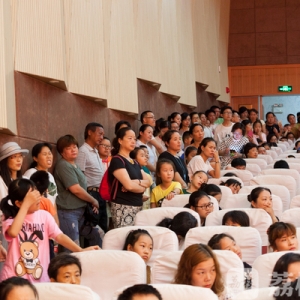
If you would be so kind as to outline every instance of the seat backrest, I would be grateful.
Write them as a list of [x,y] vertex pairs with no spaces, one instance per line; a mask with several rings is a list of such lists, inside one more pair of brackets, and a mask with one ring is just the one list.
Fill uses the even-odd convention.
[[[182,253],[181,251],[177,251],[179,252],[174,252],[160,256],[154,261],[151,273],[151,283],[155,284],[159,284],[172,283],[174,280]],[[227,280],[231,280],[229,276],[227,276],[232,270],[236,269],[240,273],[241,277],[237,277],[243,279],[244,267],[241,259],[234,253],[230,251],[218,250],[213,250],[217,257],[218,261],[220,265],[220,269],[225,283],[226,285]]]
[[297,170],[300,174],[300,163],[292,162],[288,162],[290,169],[292,169]]
[[246,290],[238,294],[233,296],[232,300],[274,300],[274,299],[273,295],[277,288],[278,287],[264,287],[266,288],[254,289]]
[[230,188],[226,186],[219,186],[220,190],[221,188],[222,195],[221,200],[224,199],[225,199],[233,194],[232,193],[232,192]]
[[274,161],[283,160],[284,160],[288,162],[289,163],[300,163],[300,158],[289,158],[285,157],[287,158],[282,159],[284,158],[278,158]]
[[[250,185],[263,185],[267,184],[274,185],[281,185],[287,187],[290,193],[290,199],[294,197],[296,194],[296,183],[293,177],[286,175],[284,177],[280,175],[260,175],[255,177],[250,181]],[[288,205],[283,207],[289,207],[290,201],[289,199]]]
[[[241,178],[237,177],[222,177],[218,178],[209,178],[208,183],[209,184],[213,184],[220,185],[220,183],[225,182],[229,179],[234,179],[240,182],[243,187],[244,185],[244,184]],[[228,172],[232,172],[232,170],[228,170]]]
[[253,176],[256,176],[261,173],[261,169],[259,165],[254,163],[247,162],[246,165],[246,170],[250,171],[251,172]]
[[88,287],[83,285],[79,285],[59,283],[51,282],[45,283],[36,283],[35,286],[37,290],[39,295],[39,299],[50,299],[79,300],[101,300],[100,296],[95,293]]
[[285,222],[291,223],[296,227],[300,227],[300,217],[299,219],[300,213],[300,207],[296,207],[298,208],[292,208],[287,210],[283,212],[280,218],[280,221]]
[[[290,199],[290,193],[288,189],[285,186],[279,185],[260,184],[259,187],[260,186],[271,189],[272,195],[277,195],[282,201],[282,211],[285,208],[289,207]],[[247,186],[242,188],[239,192],[239,193],[243,193],[250,194],[253,189],[257,187],[258,187],[258,185],[250,185],[252,186]]]
[[[266,246],[268,245],[268,241],[267,230],[272,223],[272,220],[268,213],[262,209],[246,208],[239,208],[238,210],[246,212],[248,214],[250,221],[250,226],[257,229],[260,234],[262,241],[262,246]],[[213,212],[208,215],[206,219],[206,226],[217,226],[222,225],[222,221],[223,217],[228,211],[232,211],[232,209],[223,209],[217,212]]]
[[277,158],[278,156],[277,152],[274,150],[266,150],[266,154],[270,155],[273,159],[273,160]]
[[146,265],[144,261],[137,253],[129,251],[107,250],[103,250],[99,251],[88,251],[73,253],[81,261],[82,267],[81,284],[90,288],[95,292],[103,299],[111,299],[114,293],[114,291],[126,285],[130,285],[146,283]]
[[256,158],[244,158],[244,159],[246,162],[246,164],[257,164],[261,169],[262,170],[266,168],[267,167],[267,163],[264,159],[258,158],[254,159]]
[[104,237],[102,247],[103,250],[122,250],[124,246],[126,238],[130,231],[138,229],[143,229],[148,231],[151,236],[153,240],[153,250],[178,251],[178,239],[175,233],[169,229],[164,227],[152,226],[128,226],[125,227],[113,229],[107,232]]
[[[189,202],[189,198],[190,194],[185,194],[181,195],[176,195],[173,199],[169,200],[165,199],[162,201],[162,206],[160,207],[184,207]],[[214,197],[210,196],[209,197],[213,203],[214,205],[213,210],[219,210],[219,204],[217,200]]]
[[298,196],[293,197],[290,203],[290,209],[300,207],[300,195],[296,195]]
[[270,164],[273,163],[273,159],[271,155],[265,154],[258,154],[257,158],[259,159],[263,159],[268,163],[266,164]]
[[[252,266],[257,272],[253,272],[252,288],[260,288],[267,287],[270,285],[272,274],[273,269],[277,261],[280,257],[286,253],[291,252],[289,251],[282,251],[280,252],[275,252],[264,254],[258,257],[254,262]],[[292,251],[295,253],[299,253],[300,255],[300,251]],[[259,279],[254,277],[259,276]],[[258,284],[258,286],[255,285]]]
[[277,147],[271,146],[271,150],[277,151],[275,152],[279,155],[283,153],[283,150],[279,147]]
[[283,152],[287,151],[288,149],[288,147],[284,144],[279,142],[278,144],[277,142],[277,147],[281,148]]
[[226,233],[230,235],[235,239],[236,243],[240,246],[242,254],[242,260],[246,262],[251,265],[258,256],[262,254],[261,250],[262,248],[262,243],[260,235],[257,229],[250,227],[221,226],[206,226],[204,227],[199,227],[190,229],[186,236],[185,241],[184,248],[196,243],[200,243],[207,244],[211,237],[215,234]]
[[231,172],[236,174],[238,178],[240,178],[246,186],[250,184],[250,180],[253,178],[253,174],[250,171],[246,170],[242,170],[236,169],[234,170],[221,170],[220,175],[221,173],[221,177],[224,177],[224,174]]
[[[261,175],[280,175],[284,177],[288,175],[289,176],[293,177],[296,183],[296,194],[299,194],[300,190],[300,175],[298,171],[293,169],[281,169],[277,168],[279,169],[273,169],[263,170],[261,173]],[[285,208],[284,206],[284,210],[289,208]]]
[[[220,202],[220,206],[224,209],[248,208],[251,206],[247,198],[248,194],[244,194],[238,193],[240,194],[234,194],[229,197],[226,199]],[[275,215],[279,217],[279,219],[282,213],[283,209],[283,207],[282,200],[276,195],[272,194],[272,204]]]

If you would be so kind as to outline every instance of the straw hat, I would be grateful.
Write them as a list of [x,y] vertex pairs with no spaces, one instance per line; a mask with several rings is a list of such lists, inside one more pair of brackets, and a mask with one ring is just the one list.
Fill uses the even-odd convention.
[[0,161],[1,161],[6,158],[12,155],[19,153],[28,154],[29,152],[29,150],[25,149],[21,149],[21,147],[15,142],[9,142],[7,143],[6,143],[0,147]]

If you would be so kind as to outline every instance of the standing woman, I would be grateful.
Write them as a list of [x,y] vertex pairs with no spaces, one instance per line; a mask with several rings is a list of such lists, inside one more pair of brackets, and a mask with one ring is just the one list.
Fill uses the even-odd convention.
[[168,121],[173,122],[173,121],[177,123],[180,128],[181,122],[181,116],[179,112],[174,112],[168,117]]
[[210,122],[208,121],[206,116],[204,112],[199,112],[200,122],[204,129],[204,137],[213,137],[213,135],[212,131],[210,127]]
[[[211,177],[215,178],[219,178],[220,176],[220,160],[218,152],[216,149],[216,143],[214,139],[212,138],[207,138],[203,139],[198,149],[198,151],[197,155],[193,157],[189,163],[187,168],[188,168],[189,177],[191,178],[195,172],[201,170],[208,173]],[[209,159],[213,157],[215,164],[215,168],[213,168],[210,164]]]
[[193,146],[197,148],[198,149],[204,137],[204,129],[203,125],[202,125],[198,123],[195,123],[191,125],[190,130],[190,135],[192,138],[192,142],[190,146]]
[[[87,191],[87,184],[85,175],[76,164],[75,161],[78,155],[78,141],[71,135],[66,135],[59,138],[57,142],[57,150],[61,156],[61,158],[56,165],[54,175],[58,190],[58,195],[56,199],[57,209],[59,220],[61,230],[77,244],[79,245],[79,236],[82,235],[87,239],[89,246],[98,245],[101,243],[100,236],[97,229],[93,227],[86,228],[84,225],[85,221],[85,217],[84,215],[87,204],[91,204],[95,213],[98,213],[99,204],[97,200],[90,195]],[[66,251],[66,249],[60,248],[60,251]]]
[[115,199],[112,199],[111,208],[112,220],[115,228],[116,228],[134,225],[135,217],[138,212],[142,210],[143,200],[143,194],[148,187],[150,187],[150,181],[145,173],[141,169],[140,165],[132,159],[130,157],[130,152],[135,149],[136,143],[136,137],[134,131],[129,128],[122,128],[117,133],[117,144],[115,149],[119,152],[116,156],[112,158],[108,171],[108,180],[112,183],[115,177],[118,181],[117,190]]
[[181,184],[182,188],[187,188],[187,185],[189,181],[188,172],[184,162],[178,155],[181,149],[181,137],[178,131],[172,130],[170,130],[165,133],[163,137],[163,141],[165,142],[167,149],[168,150],[160,154],[159,159],[163,158],[171,160],[175,166],[175,172],[174,181],[178,182]]
[[191,125],[191,120],[190,115],[186,112],[185,112],[181,114],[181,122],[180,129],[179,131],[182,136],[184,132],[189,131],[190,123]]
[[48,199],[50,199],[54,206],[57,193],[57,188],[53,175],[49,172],[48,171],[52,166],[53,160],[52,147],[49,143],[43,142],[45,143],[39,143],[35,145],[32,149],[32,155],[33,161],[30,166],[30,170],[29,168],[24,174],[24,177],[30,178],[32,174],[36,172],[38,170],[42,170],[48,172],[49,179],[50,183],[48,187],[47,196]]

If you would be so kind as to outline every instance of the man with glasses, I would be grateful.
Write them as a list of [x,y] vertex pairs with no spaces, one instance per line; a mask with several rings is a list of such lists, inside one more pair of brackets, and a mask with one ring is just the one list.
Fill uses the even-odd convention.
[[[147,124],[151,126],[152,126],[153,130],[155,129],[155,124],[156,126],[155,120],[156,120],[154,115],[153,112],[148,110],[143,112],[140,117],[140,120],[142,124]],[[164,150],[161,144],[156,140],[154,135],[149,143],[149,144],[153,145],[158,153],[159,154],[160,154],[165,151]]]
[[97,148],[102,143],[104,135],[104,130],[102,125],[94,122],[87,124],[84,134],[85,142],[79,149],[78,155],[76,159],[76,163],[84,174],[86,178],[87,182],[87,192],[96,199],[99,203],[99,222],[98,224],[106,233],[107,229],[107,222],[106,201],[101,198],[99,192],[99,188],[102,178],[104,174],[104,170],[100,156],[99,156]]
[[229,106],[225,106],[221,108],[221,115],[223,118],[223,123],[218,125],[215,130],[214,137],[217,143],[218,148],[219,147],[222,141],[231,136],[231,130],[234,123],[231,122],[232,114],[232,108]]

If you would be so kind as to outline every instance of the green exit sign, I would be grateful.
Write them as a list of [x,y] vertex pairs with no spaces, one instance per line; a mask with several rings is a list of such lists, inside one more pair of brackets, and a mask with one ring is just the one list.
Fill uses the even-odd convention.
[[289,86],[286,85],[282,86],[278,86],[278,91],[281,92],[291,92],[292,90],[292,86]]

